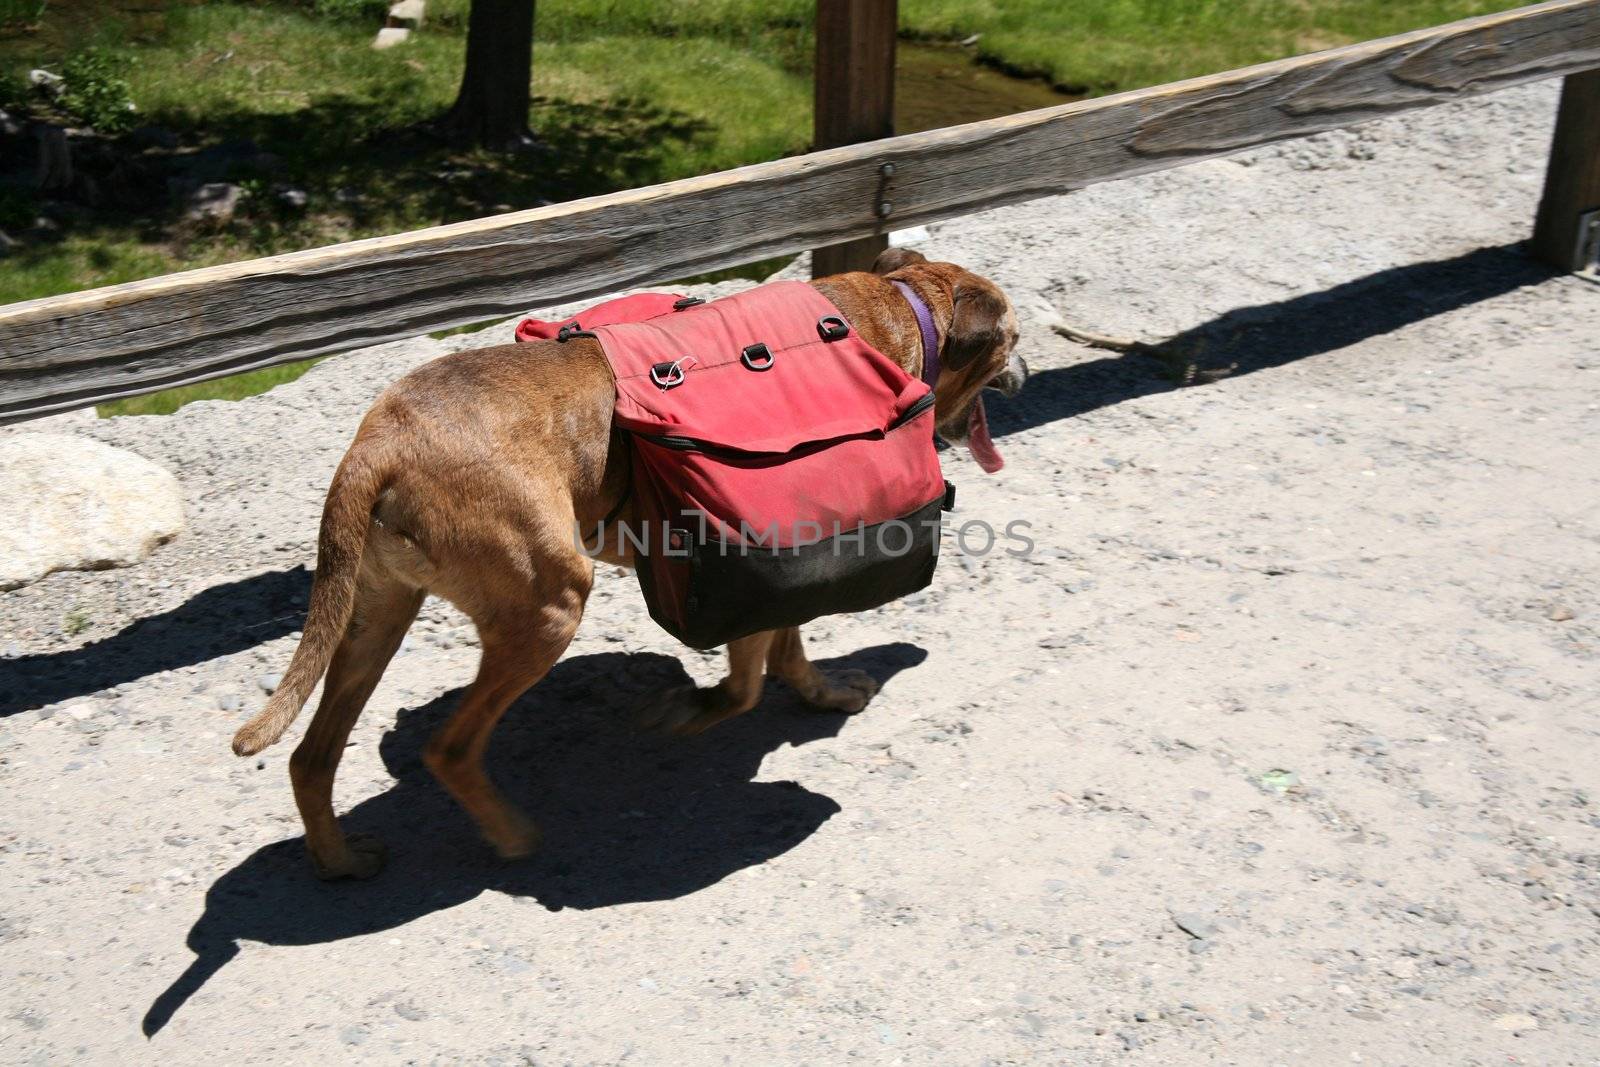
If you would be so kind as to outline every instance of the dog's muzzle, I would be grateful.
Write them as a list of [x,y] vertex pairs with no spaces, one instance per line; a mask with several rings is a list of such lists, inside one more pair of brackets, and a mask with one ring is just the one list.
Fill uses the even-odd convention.
[[987,383],[985,387],[994,389],[1008,398],[1015,397],[1025,383],[1029,373],[1027,366],[1023,358],[1014,352],[1009,356],[1006,368]]

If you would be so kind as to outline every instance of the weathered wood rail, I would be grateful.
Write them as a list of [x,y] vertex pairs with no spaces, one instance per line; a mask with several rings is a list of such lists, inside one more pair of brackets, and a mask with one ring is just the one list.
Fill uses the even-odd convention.
[[[1182,82],[930,132],[875,141],[602,197],[0,307],[0,423],[476,321],[556,302],[830,244],[1176,166],[1515,85],[1600,68],[1600,0],[1555,0],[1517,10]],[[1551,177],[1561,188],[1548,211],[1557,230],[1592,182],[1600,135],[1585,126],[1590,82],[1574,80],[1574,113],[1552,159],[1579,177]]]

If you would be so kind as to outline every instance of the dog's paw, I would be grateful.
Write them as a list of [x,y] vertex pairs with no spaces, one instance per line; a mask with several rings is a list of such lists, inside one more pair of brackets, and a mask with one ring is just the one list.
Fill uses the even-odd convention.
[[801,698],[813,707],[852,714],[861,711],[879,690],[879,684],[870,674],[853,668],[836,671],[819,671],[820,683],[800,691]]
[[661,731],[685,736],[697,734],[717,723],[746,709],[737,707],[720,687],[701,688],[694,685],[684,685],[667,690],[657,695],[642,708],[636,720],[640,729]]
[[502,816],[504,825],[497,827],[493,833],[488,835],[491,844],[502,859],[513,860],[528,856],[537,849],[542,840],[542,833],[537,825],[525,816],[513,809],[508,809]]
[[675,687],[656,694],[643,704],[636,718],[636,725],[642,730],[658,730],[666,732],[680,732],[690,723],[703,716],[709,709],[708,690],[690,684]]
[[379,873],[385,864],[388,850],[381,840],[369,834],[350,834],[345,838],[343,854],[325,859],[312,854],[311,858],[317,877],[323,880],[355,879],[360,880],[368,879]]

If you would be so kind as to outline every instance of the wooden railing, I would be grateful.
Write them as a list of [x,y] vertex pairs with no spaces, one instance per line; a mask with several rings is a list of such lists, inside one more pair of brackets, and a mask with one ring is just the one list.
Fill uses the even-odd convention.
[[1244,69],[955,127],[870,142],[579,201],[0,307],[0,422],[12,422],[103,401],[427,332],[627,287],[749,262],[1160,170],[1541,79],[1569,76],[1534,249],[1555,263],[1578,269],[1577,220],[1600,199],[1600,0],[1556,1]]

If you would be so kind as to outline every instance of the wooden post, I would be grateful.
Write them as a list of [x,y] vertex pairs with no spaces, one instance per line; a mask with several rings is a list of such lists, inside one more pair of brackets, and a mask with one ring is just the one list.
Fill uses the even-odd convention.
[[[814,139],[817,150],[893,136],[893,97],[897,24],[897,0],[817,0],[815,25],[816,57],[814,72]],[[812,277],[870,268],[877,255],[888,246],[886,233],[813,250]]]
[[1530,248],[1536,257],[1563,270],[1578,271],[1588,265],[1582,261],[1583,237],[1578,233],[1581,214],[1600,209],[1600,69],[1566,76],[1542,199]]

